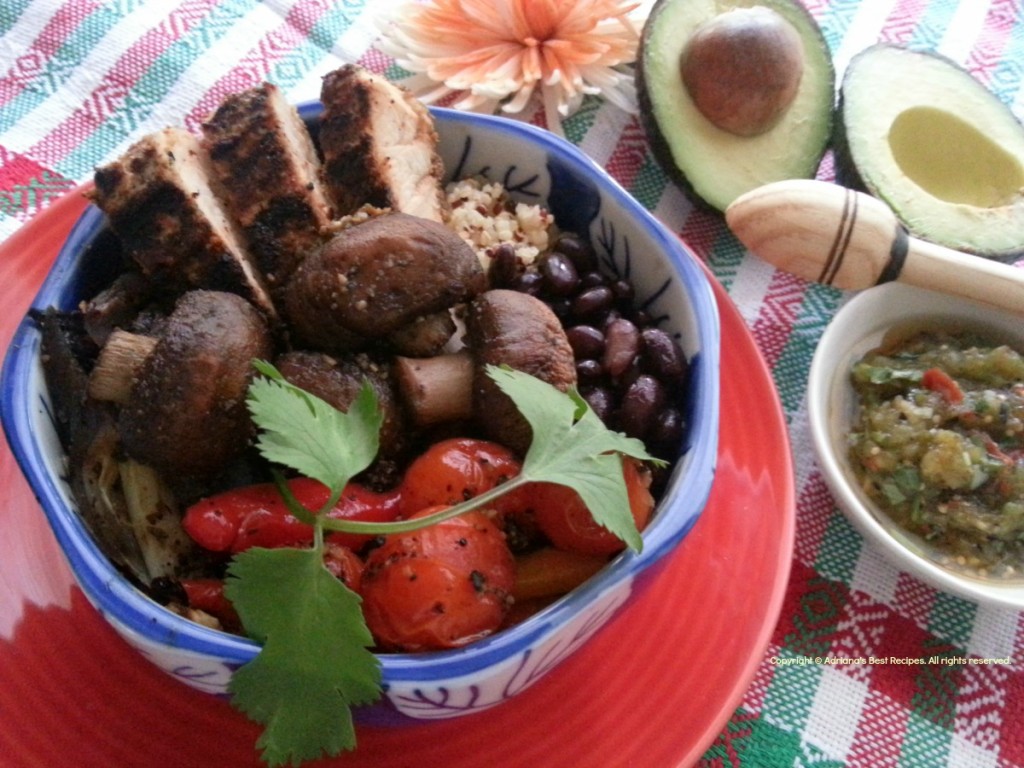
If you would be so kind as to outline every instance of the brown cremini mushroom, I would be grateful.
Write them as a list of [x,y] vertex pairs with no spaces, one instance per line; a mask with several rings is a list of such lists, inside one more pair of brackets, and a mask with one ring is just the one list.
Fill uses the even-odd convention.
[[486,365],[503,365],[532,375],[564,391],[576,385],[576,372],[573,352],[559,319],[544,302],[526,293],[503,289],[494,289],[481,294],[469,304],[467,316],[467,348],[456,353],[421,359],[398,357],[395,368],[399,389],[415,423],[426,426],[447,421],[474,420],[486,435],[516,451],[525,452],[531,440],[531,430],[512,402],[484,372]]
[[262,314],[245,300],[231,293],[197,290],[183,294],[168,317],[158,338],[115,332],[104,347],[90,376],[89,393],[94,398],[122,403],[117,423],[124,451],[131,458],[170,476],[214,474],[247,446],[253,429],[244,399],[254,371],[253,358],[269,359],[273,352],[270,334]]
[[375,340],[385,340],[408,325],[470,299],[485,288],[486,278],[474,250],[444,224],[401,213],[384,213],[343,230],[304,260],[283,290],[283,307],[296,345],[328,352],[342,352],[358,349]]

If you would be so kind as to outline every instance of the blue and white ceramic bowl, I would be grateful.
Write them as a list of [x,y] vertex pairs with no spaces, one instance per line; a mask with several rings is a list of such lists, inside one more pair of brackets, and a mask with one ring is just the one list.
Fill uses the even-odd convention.
[[[520,201],[547,204],[562,229],[589,234],[606,268],[632,281],[637,294],[665,329],[674,334],[691,362],[688,423],[683,455],[645,535],[642,553],[625,552],[584,585],[517,626],[458,650],[420,654],[381,654],[386,703],[361,713],[370,721],[447,718],[492,707],[531,685],[593,636],[649,577],[655,565],[671,552],[698,519],[711,489],[717,453],[719,394],[719,322],[712,290],[696,258],[606,173],[572,145],[544,131],[510,120],[435,109],[441,154],[452,177],[479,175],[503,182]],[[4,362],[2,416],[9,442],[44,511],[85,595],[126,641],[171,675],[198,689],[223,695],[233,670],[255,657],[259,647],[249,640],[199,626],[163,608],[129,583],[110,563],[91,538],[77,512],[65,476],[63,452],[52,423],[50,402],[40,365],[40,335],[28,316],[19,328]],[[110,279],[103,266],[87,260],[87,247],[105,227],[103,214],[90,207],[77,223],[32,305],[36,311],[52,306],[70,310]],[[308,104],[300,109],[307,121],[315,121],[320,105]]]

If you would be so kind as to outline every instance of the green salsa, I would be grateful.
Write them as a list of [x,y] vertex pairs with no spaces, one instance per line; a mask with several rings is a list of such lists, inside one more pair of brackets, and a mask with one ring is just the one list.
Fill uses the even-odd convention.
[[929,543],[942,564],[981,576],[1024,577],[1024,356],[1008,346],[995,344],[970,333],[921,332],[871,352],[853,366],[851,377],[861,403],[850,437],[850,459],[865,494],[898,525]]

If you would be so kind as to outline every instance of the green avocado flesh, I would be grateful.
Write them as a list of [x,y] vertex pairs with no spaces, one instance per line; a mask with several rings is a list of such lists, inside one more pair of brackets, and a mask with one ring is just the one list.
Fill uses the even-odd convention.
[[888,204],[909,232],[920,238],[955,249],[1000,260],[1011,260],[1024,251],[1024,128],[1007,106],[957,64],[931,53],[913,51],[887,44],[878,44],[852,58],[843,80],[837,126],[837,159],[840,175],[851,174],[851,181]]
[[[651,11],[642,34],[637,69],[637,87],[642,118],[656,158],[671,178],[707,206],[722,211],[738,196],[765,183],[788,179],[814,177],[830,138],[835,97],[835,74],[829,49],[814,19],[799,2],[791,0],[658,0]],[[767,131],[755,136],[739,136],[716,127],[698,110],[680,75],[680,58],[692,35],[704,24],[735,9],[763,7],[779,14],[795,29],[803,45],[803,69],[796,95],[777,123]]]

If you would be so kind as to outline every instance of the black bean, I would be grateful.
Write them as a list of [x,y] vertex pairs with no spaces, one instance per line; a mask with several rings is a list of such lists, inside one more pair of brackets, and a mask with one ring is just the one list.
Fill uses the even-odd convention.
[[612,385],[621,392],[625,392],[642,373],[639,356],[635,356],[630,362],[626,369],[617,376],[612,379]]
[[602,360],[605,369],[611,377],[617,377],[625,373],[640,353],[641,337],[639,329],[630,321],[624,318],[617,318],[608,324],[605,329],[605,348]]
[[552,249],[570,258],[579,273],[596,270],[597,266],[596,255],[591,245],[580,236],[570,233],[563,233],[559,237]]
[[603,274],[599,272],[593,271],[591,272],[581,273],[580,284],[581,289],[599,286],[607,286],[609,283],[609,279]]
[[581,359],[576,362],[576,367],[577,379],[581,384],[594,383],[600,382],[604,374],[604,370],[602,365],[598,360],[592,359]]
[[535,296],[539,296],[542,288],[543,279],[536,271],[526,271],[516,277],[511,287],[515,290]]
[[547,302],[556,316],[562,321],[563,327],[569,319],[570,320],[572,313],[572,300],[568,297],[560,297],[551,299]]
[[646,311],[642,309],[634,309],[630,315],[634,323],[639,327],[645,327],[653,325],[653,320],[650,314]]
[[513,285],[520,272],[520,266],[518,258],[512,245],[507,243],[503,243],[491,252],[491,259],[488,270],[489,283],[494,287],[507,287]]
[[581,389],[581,395],[598,417],[606,424],[611,420],[614,411],[615,403],[615,396],[609,389],[599,386]]
[[602,329],[606,331],[609,324],[618,319],[623,317],[622,313],[617,309],[613,307],[606,312],[603,316],[601,325]]
[[642,359],[644,369],[661,380],[668,385],[675,385],[681,383],[686,375],[687,365],[685,357],[678,345],[669,334],[658,328],[650,327],[645,329],[641,332],[642,344]]
[[604,334],[595,327],[587,325],[577,325],[566,330],[566,335],[574,354],[577,359],[600,359],[605,349],[605,341]]
[[619,279],[612,282],[611,287],[616,300],[623,308],[630,308],[635,297],[635,293],[632,284],[628,281],[623,279]]
[[650,429],[649,440],[663,452],[671,452],[672,456],[678,454],[685,429],[684,417],[679,409],[671,406],[662,410],[656,417]]
[[658,380],[648,375],[640,375],[624,394],[617,414],[618,427],[628,435],[642,440],[646,438],[664,407],[666,398],[664,388]]
[[543,278],[544,291],[553,296],[568,296],[575,292],[579,283],[579,275],[572,261],[562,253],[552,252],[542,257],[538,264],[538,270]]
[[602,315],[614,304],[614,297],[610,289],[606,286],[596,286],[580,292],[574,299],[572,303],[572,313],[574,317],[585,321]]

